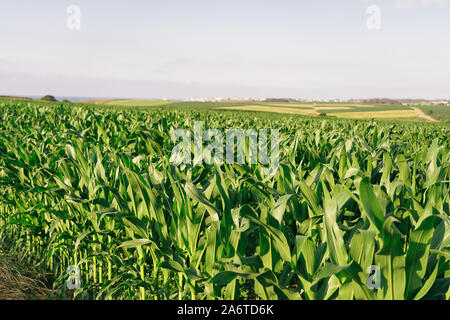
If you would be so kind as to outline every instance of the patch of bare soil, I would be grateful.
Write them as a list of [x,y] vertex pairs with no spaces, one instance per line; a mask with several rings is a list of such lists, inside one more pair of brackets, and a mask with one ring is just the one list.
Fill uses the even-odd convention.
[[10,257],[1,253],[0,254],[0,300],[46,300],[50,298],[51,290],[40,280],[38,280],[38,276],[30,272],[24,272],[22,266],[16,261]]

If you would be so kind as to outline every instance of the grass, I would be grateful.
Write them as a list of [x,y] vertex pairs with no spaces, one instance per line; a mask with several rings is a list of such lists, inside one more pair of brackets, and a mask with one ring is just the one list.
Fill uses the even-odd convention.
[[445,122],[450,123],[450,106],[440,106],[442,105],[434,106],[425,106],[417,105],[419,106],[415,106],[420,109],[427,115],[437,120]]

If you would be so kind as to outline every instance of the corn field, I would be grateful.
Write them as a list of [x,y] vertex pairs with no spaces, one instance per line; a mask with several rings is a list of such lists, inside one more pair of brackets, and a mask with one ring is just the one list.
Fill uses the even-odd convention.
[[[409,122],[398,123],[314,118],[244,112],[224,112],[182,108],[163,108],[141,111],[55,103],[0,102],[0,248],[25,260],[53,278],[55,290],[69,294],[72,299],[270,299],[318,300],[339,299],[450,299],[450,231],[449,218],[450,196],[450,128],[446,125]],[[171,137],[177,127],[192,130],[194,121],[201,121],[205,128],[279,129],[280,139],[280,164],[276,175],[263,176],[260,164],[172,165],[169,160],[174,144]],[[77,266],[81,271],[81,288],[70,293],[66,287],[69,266]],[[368,282],[372,266],[378,267],[379,287],[371,287]]]

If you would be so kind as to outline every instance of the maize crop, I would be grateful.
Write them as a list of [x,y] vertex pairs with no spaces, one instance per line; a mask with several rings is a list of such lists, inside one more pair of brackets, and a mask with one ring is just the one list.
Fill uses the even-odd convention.
[[[174,108],[149,109],[141,111],[55,103],[0,102],[0,248],[23,258],[53,276],[55,289],[64,290],[69,266],[77,266],[81,272],[81,287],[73,292],[73,299],[284,299],[307,300],[345,299],[449,299],[450,271],[449,179],[450,175],[450,128],[446,125],[410,122],[401,123],[311,118],[260,113]],[[173,165],[169,160],[174,144],[171,135],[178,128],[192,130],[194,121],[201,121],[205,128],[279,129],[280,164],[276,175],[263,176],[260,164],[229,164]],[[378,271],[379,286],[370,286],[370,270],[374,265]]]

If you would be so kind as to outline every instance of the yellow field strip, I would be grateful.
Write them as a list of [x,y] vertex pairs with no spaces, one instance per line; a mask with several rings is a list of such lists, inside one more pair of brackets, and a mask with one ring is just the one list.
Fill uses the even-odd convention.
[[[309,115],[315,116],[319,114],[321,110],[351,110],[350,107],[334,105],[315,105],[310,109],[300,109],[292,108],[293,104],[288,107],[276,107],[273,105],[269,106],[263,105],[251,105],[237,106],[221,107],[217,109],[252,111],[259,111],[290,114]],[[340,118],[369,119],[373,118],[378,119],[402,119],[425,118],[425,117],[415,110],[398,110],[376,111],[376,109],[372,112],[352,112],[326,113],[330,116],[334,116]],[[360,107],[375,107],[377,106],[363,105],[354,105]],[[426,118],[427,120],[431,119]]]
[[[376,107],[375,105],[359,104],[314,104],[314,107],[343,107],[347,107],[351,105],[353,107]],[[328,109],[330,108],[326,108]]]
[[316,113],[313,109],[299,109],[291,108],[275,107],[271,106],[253,105],[247,105],[245,106],[239,106],[221,107],[217,109],[221,109],[234,110],[255,111],[259,111],[272,112],[279,113],[294,114],[313,115],[317,115],[317,111]]
[[366,119],[375,118],[383,119],[390,118],[394,119],[399,118],[417,118],[418,114],[412,110],[393,110],[391,111],[386,111],[364,112],[347,112],[333,113],[329,113],[330,116],[334,116],[338,117],[347,118]]
[[312,104],[304,104],[286,103],[267,103],[271,106],[288,107],[294,107],[311,108],[312,110],[313,106]]

